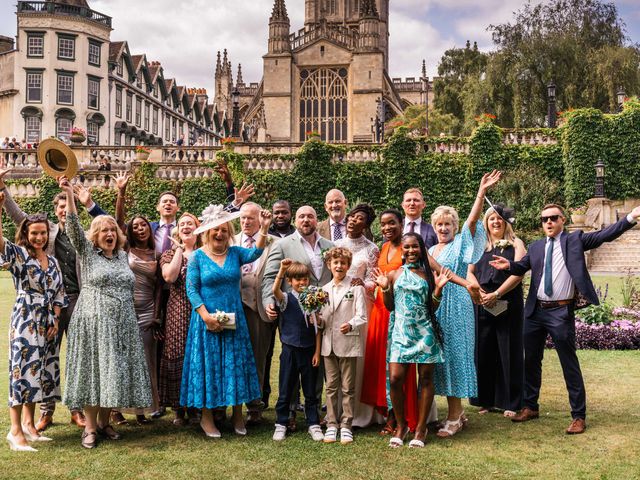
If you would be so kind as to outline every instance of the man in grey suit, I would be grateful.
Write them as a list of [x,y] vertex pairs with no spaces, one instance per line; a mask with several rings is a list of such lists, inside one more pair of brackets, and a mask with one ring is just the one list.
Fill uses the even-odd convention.
[[[263,389],[266,361],[272,336],[275,329],[274,322],[267,316],[262,301],[262,279],[267,257],[277,238],[269,235],[263,253],[259,259],[251,263],[242,266],[241,295],[257,369],[259,383]],[[258,239],[260,224],[260,205],[253,202],[247,202],[240,208],[240,220],[241,232],[234,236],[235,244],[247,248],[254,248]],[[258,399],[247,404],[248,413],[247,424],[255,424],[261,421],[264,408],[262,400]]]
[[[281,260],[288,258],[303,263],[308,266],[311,272],[310,284],[321,287],[329,282],[333,276],[323,259],[322,252],[333,247],[333,243],[319,235],[317,231],[318,224],[316,211],[310,206],[302,206],[296,212],[295,220],[296,232],[274,244],[267,258],[262,283],[262,302],[268,316],[275,320],[278,314],[275,305],[276,303],[272,291],[275,278],[279,270]],[[319,407],[321,404],[323,375],[321,362],[316,393]],[[290,284],[283,284],[282,288],[287,292],[291,290]]]

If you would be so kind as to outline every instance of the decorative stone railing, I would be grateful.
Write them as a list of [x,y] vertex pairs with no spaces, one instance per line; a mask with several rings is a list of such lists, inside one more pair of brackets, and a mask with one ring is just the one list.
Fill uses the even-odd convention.
[[111,17],[85,7],[73,5],[67,3],[46,1],[18,1],[18,13],[41,14],[49,14],[64,15],[82,17],[110,28],[112,25],[112,21]]
[[557,144],[556,130],[550,129],[526,129],[522,130],[510,129],[503,129],[503,143],[509,145],[518,145],[522,144],[527,145],[548,145]]

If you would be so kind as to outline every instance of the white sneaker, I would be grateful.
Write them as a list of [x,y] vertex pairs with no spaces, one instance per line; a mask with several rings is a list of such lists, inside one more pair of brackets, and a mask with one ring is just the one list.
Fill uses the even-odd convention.
[[341,444],[349,444],[353,442],[353,434],[351,430],[347,428],[341,428],[340,433],[340,438]]
[[323,441],[324,437],[321,427],[318,425],[313,425],[308,428],[308,431],[314,441]]
[[272,439],[275,441],[281,441],[285,440],[286,436],[286,430],[287,432],[286,426],[278,424],[275,424],[275,430]]
[[337,441],[337,428],[332,426],[327,428],[325,433],[324,436],[324,443],[333,443]]

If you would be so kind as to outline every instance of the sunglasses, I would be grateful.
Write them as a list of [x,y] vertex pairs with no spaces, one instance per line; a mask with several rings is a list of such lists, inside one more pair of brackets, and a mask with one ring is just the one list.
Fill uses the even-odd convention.
[[27,222],[30,223],[35,223],[46,222],[48,218],[46,213],[37,213],[35,214],[31,214],[26,217]]
[[555,223],[556,222],[563,216],[559,215],[551,215],[549,216],[541,216],[541,221],[543,224],[550,220]]

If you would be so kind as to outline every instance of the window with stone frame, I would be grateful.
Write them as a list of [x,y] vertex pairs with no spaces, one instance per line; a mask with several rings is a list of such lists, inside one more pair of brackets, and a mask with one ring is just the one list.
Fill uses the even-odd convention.
[[32,143],[39,142],[41,137],[41,127],[42,123],[40,117],[36,116],[27,116],[25,119],[25,137],[27,142]]
[[158,98],[159,89],[158,84],[158,82],[156,82],[153,87],[153,94],[155,98]]
[[87,143],[90,145],[99,145],[99,125],[95,122],[88,121],[87,126]]
[[65,105],[73,105],[73,101],[74,79],[73,75],[61,73],[58,73],[57,80],[57,103]]
[[40,57],[40,58],[44,56],[44,33],[28,33],[27,38],[27,57]]
[[75,60],[75,38],[73,37],[58,35],[58,58],[66,60]]
[[27,94],[26,103],[42,103],[42,82],[43,76],[42,72],[31,72],[27,71],[26,77],[27,85]]
[[301,69],[300,74],[299,127],[299,140],[304,141],[313,132],[318,134],[322,140],[332,143],[347,143],[348,125],[348,72],[346,68],[318,68],[316,69]]
[[58,118],[56,121],[56,137],[68,141],[71,134],[71,130],[73,126],[73,121],[67,118]]
[[138,88],[142,88],[143,78],[142,70],[140,69],[138,72],[136,80],[136,84]]
[[150,104],[147,102],[145,102],[144,111],[144,129],[145,131],[149,131],[150,117]]
[[117,75],[121,77],[123,76],[123,65],[124,61],[122,57],[121,57],[117,64],[116,71]]
[[152,133],[155,135],[159,134],[158,133],[158,125],[159,111],[158,107],[154,106],[153,110],[152,127]]
[[136,96],[136,102],[135,121],[135,125],[139,127],[141,126],[142,110],[142,100],[140,97]]
[[95,66],[100,66],[101,54],[101,43],[93,40],[89,40],[88,63]]
[[123,91],[121,87],[116,87],[115,104],[115,113],[116,117],[121,118],[122,118],[122,95]]
[[167,114],[165,117],[164,124],[165,128],[164,137],[165,142],[167,142],[170,140],[171,120],[171,116],[170,118]]
[[99,109],[100,82],[98,78],[88,77],[88,108],[93,109]]
[[133,94],[131,93],[127,93],[126,114],[126,120],[127,122],[131,122],[132,118],[132,114]]

